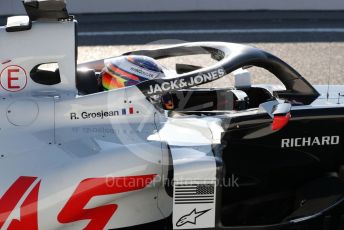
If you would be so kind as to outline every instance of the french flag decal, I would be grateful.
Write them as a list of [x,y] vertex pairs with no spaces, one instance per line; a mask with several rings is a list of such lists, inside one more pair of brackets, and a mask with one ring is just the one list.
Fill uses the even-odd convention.
[[126,108],[123,108],[122,111],[122,115],[133,114],[134,114],[134,109],[131,105],[131,107],[129,107],[128,112]]

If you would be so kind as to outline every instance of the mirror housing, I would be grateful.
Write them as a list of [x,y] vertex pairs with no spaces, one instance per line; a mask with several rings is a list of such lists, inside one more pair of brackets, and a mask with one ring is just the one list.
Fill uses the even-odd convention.
[[30,30],[32,26],[32,23],[29,17],[27,16],[13,16],[7,18],[6,31],[9,32],[16,32],[21,31]]

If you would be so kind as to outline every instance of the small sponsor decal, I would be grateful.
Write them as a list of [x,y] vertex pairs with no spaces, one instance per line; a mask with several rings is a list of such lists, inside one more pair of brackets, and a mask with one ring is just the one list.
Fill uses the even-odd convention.
[[143,68],[131,66],[130,69],[132,72],[136,72],[135,73],[148,78],[151,79],[156,77],[160,74],[159,73],[143,69]]
[[340,142],[340,136],[323,136],[319,137],[306,137],[290,138],[282,139],[281,142],[281,148],[288,148],[303,147],[322,146],[338,145]]
[[185,204],[204,203],[214,203],[215,189],[215,185],[213,184],[192,184],[186,185],[180,184],[182,185],[176,185],[175,188],[175,204]]
[[192,212],[181,217],[176,224],[177,227],[180,227],[186,224],[190,224],[195,225],[197,224],[197,218],[198,218],[206,213],[212,209],[209,209],[201,211],[197,211],[195,207]]
[[22,90],[26,87],[27,83],[27,76],[26,72],[22,67],[15,65],[10,65],[3,69],[0,74],[0,84],[2,88],[10,92],[17,92]]
[[118,110],[106,111],[102,110],[97,112],[89,112],[85,111],[81,112],[71,112],[70,114],[70,118],[71,120],[88,119],[103,119],[110,118],[118,116],[123,116],[130,115],[134,114],[134,109],[131,105],[131,107]]
[[149,91],[146,93],[149,95],[167,92],[173,90],[177,90],[198,85],[204,84],[211,81],[218,79],[226,75],[224,68],[220,68],[218,69],[213,71],[200,74],[190,78],[187,80],[183,78],[175,79],[176,80],[164,81],[164,82],[160,84],[150,85],[149,87]]
[[[211,228],[215,227],[216,189],[216,182],[210,180],[201,182],[197,181],[187,181],[187,183],[184,181],[180,183],[176,181],[174,185],[173,208],[173,223],[174,229],[194,229]],[[204,216],[204,219],[199,217]]]

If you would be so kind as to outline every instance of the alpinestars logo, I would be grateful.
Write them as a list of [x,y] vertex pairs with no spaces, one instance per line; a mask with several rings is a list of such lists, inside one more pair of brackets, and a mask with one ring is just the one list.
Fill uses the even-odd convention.
[[184,79],[182,78],[174,80],[168,81],[166,81],[160,84],[150,85],[149,90],[147,93],[148,95],[166,92],[173,90],[178,90],[183,88],[190,87],[202,84],[218,79],[226,75],[224,68],[219,68],[219,69],[206,73],[200,74],[196,76],[190,78],[188,82]]
[[198,211],[197,213],[196,207],[192,212],[188,214],[181,217],[176,224],[177,227],[180,227],[188,223],[191,224],[196,225],[197,221],[197,217],[198,218],[206,213],[212,209],[202,210],[204,211]]
[[292,138],[282,139],[281,142],[281,148],[285,148],[302,147],[322,146],[337,145],[340,143],[340,136],[323,136],[319,137],[306,137]]
[[177,223],[177,227],[180,227],[188,223],[191,224],[196,225],[197,221],[197,218],[203,215],[211,210],[212,209],[209,209],[197,212],[195,208],[193,211],[188,214],[185,215],[181,217],[180,218]]

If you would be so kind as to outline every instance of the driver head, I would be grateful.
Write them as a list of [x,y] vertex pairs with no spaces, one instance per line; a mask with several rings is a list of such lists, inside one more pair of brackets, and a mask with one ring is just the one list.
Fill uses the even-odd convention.
[[105,66],[101,73],[102,85],[105,90],[117,89],[120,88],[135,85],[141,82],[152,79],[159,78],[163,78],[164,74],[161,66],[152,58],[146,56],[132,55],[127,56],[122,56],[109,59],[105,60]]

